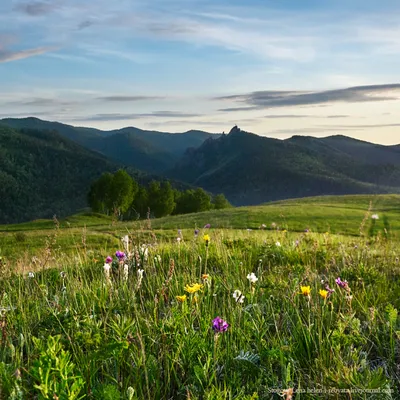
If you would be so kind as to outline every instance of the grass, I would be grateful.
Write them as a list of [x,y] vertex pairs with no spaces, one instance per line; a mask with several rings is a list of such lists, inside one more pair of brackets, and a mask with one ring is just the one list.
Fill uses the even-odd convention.
[[[291,389],[295,399],[400,399],[400,321],[397,311],[400,305],[400,270],[396,220],[398,196],[379,196],[371,200],[366,195],[339,198],[318,198],[275,203],[270,205],[154,220],[151,228],[144,223],[113,224],[110,220],[95,220],[89,215],[81,215],[48,229],[34,224],[2,229],[0,272],[0,399],[172,399],[211,400],[290,399]],[[115,257],[108,275],[103,268],[105,257],[122,247],[121,237],[124,233],[129,235],[129,258],[120,264]],[[218,315],[230,324],[226,332],[213,332],[212,322]],[[273,221],[280,226],[280,230],[257,230],[263,222],[269,227]],[[318,293],[327,286],[336,290],[326,300]],[[197,283],[204,286],[194,293],[185,292],[185,286]],[[197,238],[193,233],[195,225],[202,227],[211,222],[212,229],[202,229]],[[379,220],[364,219],[368,208],[379,215]],[[349,283],[343,289],[334,282],[338,276]],[[236,289],[242,293],[244,301],[239,303],[232,295]],[[310,286],[310,296],[301,295],[301,288]],[[246,277],[253,272],[258,279],[252,283]],[[211,237],[208,247],[203,239],[205,232]],[[182,229],[182,240],[177,242],[178,229]],[[181,302],[176,298],[185,294],[186,300]]]

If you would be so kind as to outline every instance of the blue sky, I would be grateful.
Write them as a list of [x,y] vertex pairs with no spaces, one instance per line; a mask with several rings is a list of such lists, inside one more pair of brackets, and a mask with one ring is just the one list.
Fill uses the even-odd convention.
[[268,1],[264,0],[155,0],[151,1],[119,0],[40,0],[36,1],[2,0],[0,4],[0,117],[34,116],[71,124],[109,129],[132,125],[142,128],[178,132],[193,129],[202,129],[214,132],[228,131],[235,123],[245,130],[267,136],[285,138],[297,134],[320,136],[343,134],[383,144],[400,143],[400,122],[397,117],[400,101],[400,26],[398,22],[400,6],[397,0],[380,1],[338,0],[333,1],[291,0]]

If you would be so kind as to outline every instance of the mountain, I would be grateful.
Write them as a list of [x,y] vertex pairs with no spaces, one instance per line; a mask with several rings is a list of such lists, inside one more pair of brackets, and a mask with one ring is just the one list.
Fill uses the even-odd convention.
[[86,198],[90,184],[104,172],[117,170],[118,165],[111,162],[103,156],[88,150],[54,132],[41,131],[30,129],[16,130],[0,125],[0,223],[11,223],[34,219],[51,217],[55,214],[59,216],[65,216],[75,212],[79,209],[87,206]]
[[172,168],[188,148],[197,147],[213,135],[207,132],[191,130],[187,132],[174,134],[163,132],[142,130],[134,127],[129,127],[117,130],[106,131],[90,128],[76,127],[56,122],[45,121],[35,118],[27,118],[17,119],[10,118],[0,120],[0,124],[6,125],[13,128],[35,129],[40,131],[55,132],[87,148],[98,152],[116,162],[153,173],[160,174],[167,170]]
[[234,205],[258,204],[272,200],[319,195],[336,194],[391,193],[400,192],[400,148],[396,146],[381,146],[344,137],[315,138],[298,136],[285,140],[280,140],[263,137],[242,131],[235,126],[231,132],[216,139],[209,138],[200,148],[188,150],[178,164],[169,172],[170,176],[201,187],[214,193],[223,192]]

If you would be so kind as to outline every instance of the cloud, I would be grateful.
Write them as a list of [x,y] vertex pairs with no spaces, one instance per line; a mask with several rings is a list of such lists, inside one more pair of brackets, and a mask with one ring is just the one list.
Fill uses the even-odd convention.
[[180,112],[170,111],[156,111],[149,113],[140,113],[124,114],[118,113],[98,114],[91,116],[81,117],[77,117],[73,119],[76,121],[119,121],[139,119],[148,118],[189,118],[203,116],[200,114],[196,114]]
[[266,119],[285,119],[310,118],[315,119],[319,118],[323,119],[327,118],[331,119],[336,118],[347,118],[351,116],[347,115],[327,115],[325,116],[311,115],[291,114],[279,114],[275,115],[267,115],[261,118]]
[[41,47],[32,49],[16,51],[2,50],[0,47],[0,63],[10,62],[27,58],[43,54],[50,51],[54,50],[54,48],[52,47]]
[[325,104],[342,102],[347,103],[352,103],[381,101],[396,100],[400,99],[400,84],[387,84],[383,85],[379,85],[359,86],[341,89],[321,91],[312,91],[308,92],[300,91],[259,91],[246,94],[221,97],[215,97],[214,100],[232,100],[240,104],[247,104],[248,108],[241,106],[222,109],[220,111],[230,112],[241,111],[256,109],[265,109],[279,107],[313,105]]
[[42,16],[48,14],[58,8],[58,5],[56,1],[51,2],[43,1],[30,1],[32,2],[21,3],[16,6],[15,9],[16,10],[26,14],[30,16]]
[[97,100],[99,100],[111,102],[134,102],[152,100],[158,100],[165,99],[165,97],[157,96],[131,96],[117,95],[115,96],[110,96],[98,97]]

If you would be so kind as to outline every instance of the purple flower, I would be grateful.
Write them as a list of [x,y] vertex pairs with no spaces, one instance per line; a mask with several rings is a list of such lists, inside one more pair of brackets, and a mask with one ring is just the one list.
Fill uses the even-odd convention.
[[212,226],[210,224],[206,224],[204,227],[204,229],[208,229]]
[[328,292],[329,294],[330,295],[335,292],[335,290],[330,288],[328,284],[327,285],[326,283],[325,288]]
[[124,252],[120,251],[117,251],[116,254],[115,254],[119,261],[123,260],[126,256]]
[[194,234],[196,237],[198,236],[199,232],[199,230],[197,229],[195,229]]
[[104,261],[108,264],[112,263],[113,259],[111,256],[107,256],[106,260]]
[[309,231],[308,227],[307,229],[304,230],[305,233],[308,233]]
[[227,331],[229,324],[221,318],[218,316],[212,321],[213,323],[212,327],[215,333],[221,333]]
[[335,281],[338,286],[342,288],[347,288],[348,286],[348,282],[346,280],[344,281],[343,282],[339,276]]

